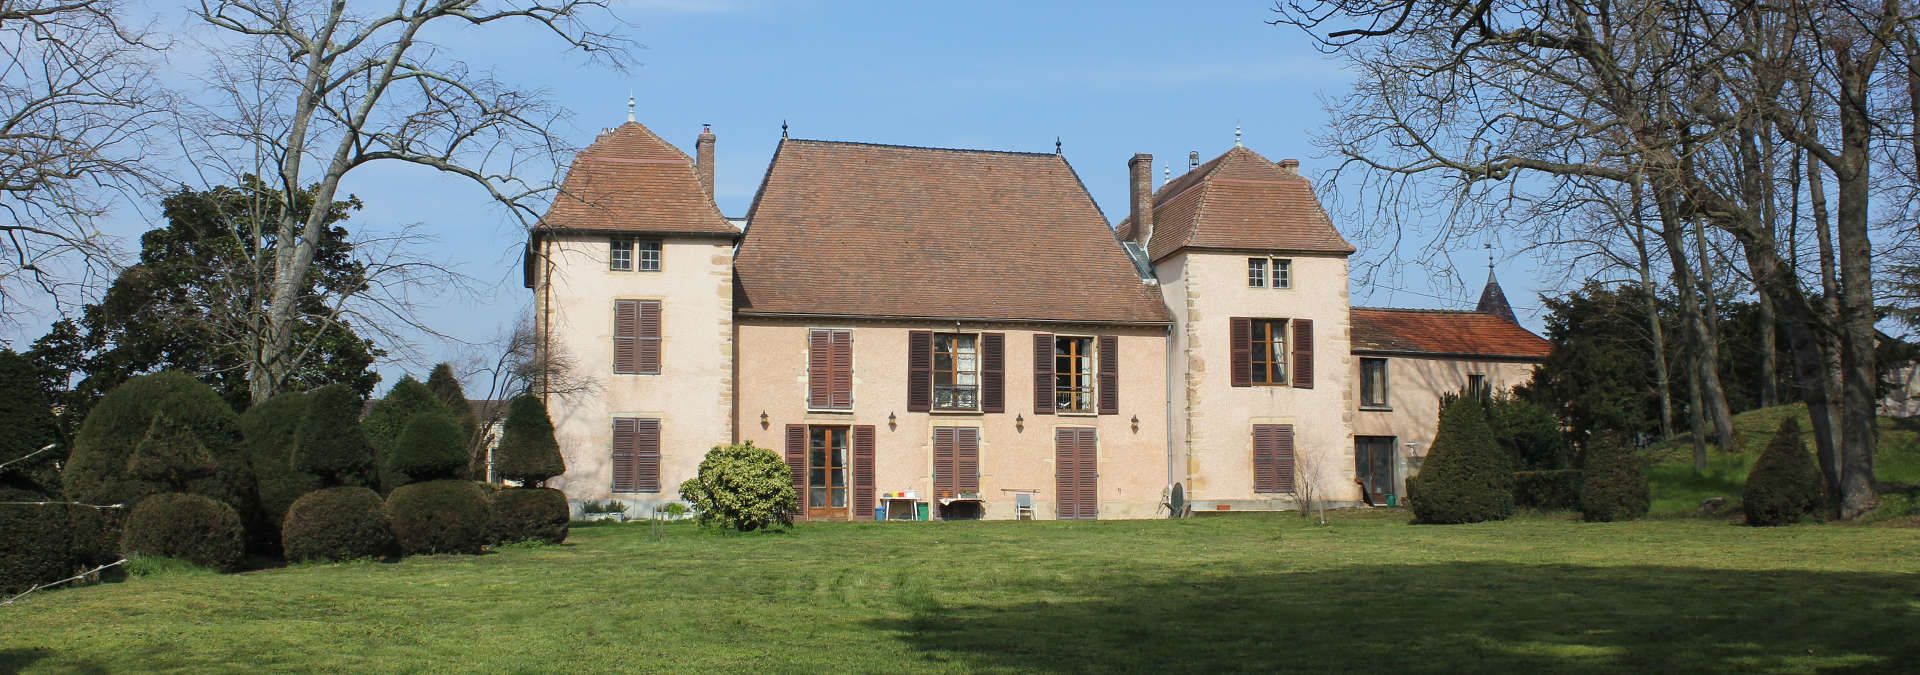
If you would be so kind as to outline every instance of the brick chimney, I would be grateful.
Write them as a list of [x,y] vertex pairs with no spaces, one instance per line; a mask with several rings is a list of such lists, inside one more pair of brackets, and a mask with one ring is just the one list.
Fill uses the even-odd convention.
[[712,201],[714,194],[714,149],[716,137],[711,131],[709,124],[703,124],[703,129],[696,141],[696,157],[698,177],[706,197]]
[[1134,241],[1144,246],[1152,234],[1153,220],[1153,188],[1151,179],[1152,155],[1145,153],[1137,153],[1129,160],[1130,178],[1130,218],[1133,225]]
[[1278,168],[1284,173],[1290,176],[1299,176],[1299,161],[1296,159],[1284,159],[1277,162]]
[[1189,171],[1196,169],[1200,163],[1199,154],[1197,150],[1189,152]]

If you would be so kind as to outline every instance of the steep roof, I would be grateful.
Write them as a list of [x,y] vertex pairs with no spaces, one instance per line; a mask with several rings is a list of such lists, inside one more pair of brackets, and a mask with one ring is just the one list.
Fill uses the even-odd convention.
[[1352,350],[1357,353],[1368,352],[1529,360],[1545,359],[1551,352],[1551,344],[1517,324],[1492,314],[1464,311],[1374,308],[1355,307],[1351,309]]
[[1497,316],[1509,322],[1518,323],[1515,315],[1502,289],[1494,275],[1490,266],[1488,279],[1475,311]]
[[735,260],[737,305],[742,315],[811,315],[846,317],[1011,320],[1107,323],[1167,323],[1171,320],[1157,293],[1142,280],[1072,167],[1059,155],[786,139],[781,142],[749,214],[749,226]]
[[737,236],[738,231],[728,224],[699,182],[692,159],[641,124],[630,121],[603,133],[577,155],[554,202],[538,226],[541,231],[582,230],[600,232]]
[[[1148,249],[1149,258],[1157,261],[1185,247],[1268,250],[1348,255],[1356,249],[1336,231],[1305,178],[1283,169],[1248,148],[1239,146],[1169,182],[1155,192],[1153,230]],[[1121,239],[1133,239],[1133,224],[1129,217],[1117,227]]]

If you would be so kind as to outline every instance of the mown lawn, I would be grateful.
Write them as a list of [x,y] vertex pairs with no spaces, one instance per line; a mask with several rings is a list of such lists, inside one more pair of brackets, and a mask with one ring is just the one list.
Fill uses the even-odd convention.
[[724,536],[677,524],[657,538],[648,525],[580,527],[565,546],[515,549],[485,555],[276,569],[231,576],[178,572],[37,595],[0,612],[0,672],[181,671],[896,671],[1663,671],[1920,670],[1920,528],[1836,525],[1757,529],[1692,518],[1592,525],[1553,515],[1471,526],[1409,526],[1404,511],[1340,512],[1331,527],[1309,527],[1290,514],[1239,514],[1178,521],[807,525],[779,534]]
[[[1654,464],[1648,470],[1654,498],[1652,512],[1659,515],[1687,515],[1696,512],[1703,500],[1723,496],[1731,505],[1740,501],[1748,472],[1784,418],[1798,418],[1806,442],[1811,449],[1810,425],[1805,405],[1795,404],[1750,411],[1734,415],[1734,428],[1743,447],[1740,452],[1725,452],[1710,444],[1708,472],[1697,474],[1693,470],[1691,442],[1689,434],[1655,445],[1647,450]],[[1875,475],[1885,491],[1883,517],[1920,516],[1920,505],[1915,504],[1913,492],[1920,492],[1920,425],[1882,417],[1875,461]]]

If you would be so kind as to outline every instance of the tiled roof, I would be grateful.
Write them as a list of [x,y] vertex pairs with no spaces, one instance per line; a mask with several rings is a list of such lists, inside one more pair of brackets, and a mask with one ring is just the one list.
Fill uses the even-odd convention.
[[1520,326],[1494,315],[1479,312],[1355,307],[1351,309],[1352,351],[1357,352],[1378,352],[1534,360],[1544,359],[1552,352],[1550,343]]
[[742,315],[808,315],[887,318],[934,318],[1112,323],[1167,323],[1171,320],[1156,290],[1144,283],[1071,166],[1059,155],[897,146],[789,139],[781,142],[749,215],[749,226],[736,258],[737,304]]
[[[1282,169],[1250,149],[1239,146],[1171,181],[1155,192],[1154,223],[1148,254],[1156,262],[1184,247],[1244,249],[1341,254],[1352,254],[1356,249],[1336,231],[1305,178]],[[1131,218],[1117,226],[1121,239],[1133,239]]]
[[576,157],[559,194],[538,227],[545,231],[570,230],[732,236],[737,235],[702,188],[691,158],[637,122],[627,122],[602,134]]
[[1479,312],[1497,316],[1509,322],[1517,323],[1517,319],[1502,289],[1494,275],[1490,266],[1488,279],[1476,308]]

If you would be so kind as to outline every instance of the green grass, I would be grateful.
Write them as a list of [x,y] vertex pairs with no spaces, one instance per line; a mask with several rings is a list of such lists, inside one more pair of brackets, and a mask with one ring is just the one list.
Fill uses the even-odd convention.
[[1533,515],[1507,522],[1460,526],[1409,526],[1405,511],[1339,512],[1332,527],[1309,527],[1290,514],[1239,514],[1178,521],[807,525],[776,535],[723,536],[676,524],[657,538],[646,525],[580,527],[566,545],[515,549],[487,555],[291,567],[230,576],[164,575],[38,594],[0,612],[0,672],[149,671],[662,671],[887,672],[910,671],[1335,671],[1339,672],[1800,671],[1834,668],[1912,672],[1919,668],[1920,528],[1819,526],[1756,529],[1691,518],[1587,525],[1566,517]]
[[[1801,403],[1749,411],[1734,416],[1734,427],[1743,449],[1739,453],[1723,452],[1710,443],[1708,471],[1698,475],[1693,470],[1691,436],[1685,435],[1654,445],[1648,451],[1653,463],[1649,469],[1653,497],[1652,512],[1657,515],[1688,515],[1696,513],[1703,500],[1722,496],[1731,504],[1739,502],[1752,465],[1785,418],[1798,417],[1804,434],[1810,432],[1807,409]],[[1889,487],[1906,488],[1920,485],[1920,431],[1912,424],[1882,417],[1875,461],[1876,479]],[[1904,516],[1914,513],[1912,495],[1890,494],[1886,500],[1886,516]],[[1811,453],[1811,436],[1805,436]]]

